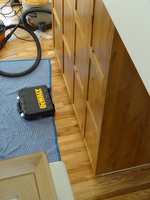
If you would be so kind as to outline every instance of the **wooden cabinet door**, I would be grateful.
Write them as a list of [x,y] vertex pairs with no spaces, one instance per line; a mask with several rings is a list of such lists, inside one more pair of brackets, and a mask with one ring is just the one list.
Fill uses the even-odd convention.
[[[89,65],[89,52],[88,54],[89,48],[89,39],[91,32],[91,26],[92,22],[91,17],[92,10],[91,5],[91,0],[78,0],[76,1],[75,18],[75,59],[74,63],[75,65],[74,69],[75,73],[75,84],[74,89],[75,87],[74,98],[74,106],[75,110],[78,120],[83,137],[84,137],[85,119],[86,102],[87,90],[88,77]],[[79,106],[77,102],[81,101],[82,101]],[[77,91],[77,87],[78,89],[80,91]]]
[[89,77],[88,88],[87,101],[87,105],[91,112],[92,116],[92,117],[97,128],[100,130],[100,125],[102,121],[103,114],[104,100],[104,76],[99,66],[91,62],[90,64]]
[[85,140],[87,147],[89,154],[90,152],[91,161],[94,171],[96,170],[97,160],[99,145],[100,138],[100,134],[103,116],[104,102],[105,98],[104,75],[100,67],[96,62],[93,54],[93,60],[90,60],[89,77],[88,85],[88,89],[86,105],[87,112],[86,113],[85,132]]
[[85,133],[85,141],[90,157],[93,168],[96,174],[97,168],[101,166],[97,166],[97,161],[99,154],[99,144],[101,140],[101,131],[103,120],[103,113],[104,109],[105,97],[109,67],[110,59],[111,55],[112,41],[113,36],[114,28],[113,24],[104,6],[102,1],[95,0],[93,11],[93,24],[92,29],[91,46],[89,50],[90,61],[90,65],[88,77],[88,89],[86,103],[86,110]]
[[75,72],[78,73],[78,74],[80,81],[82,89],[82,92],[84,96],[86,96],[87,86],[88,77],[89,61],[88,50],[88,46],[87,42],[82,33],[82,32],[78,26],[76,24],[76,35],[75,52]]
[[110,17],[108,13],[101,0],[96,0],[95,3],[93,15],[93,22],[92,39],[91,43],[92,49],[94,52],[102,68],[103,74],[104,72],[105,77],[107,77],[109,68],[109,64],[110,60],[112,43],[113,36],[114,26]]

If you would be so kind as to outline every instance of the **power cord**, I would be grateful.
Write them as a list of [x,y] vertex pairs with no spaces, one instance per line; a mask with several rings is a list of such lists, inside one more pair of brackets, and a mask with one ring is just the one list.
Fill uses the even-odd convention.
[[[4,5],[0,7],[0,15],[2,15],[6,20],[7,15],[9,15],[13,13],[14,11],[10,5],[7,5],[11,2],[9,1],[11,0],[7,1]],[[6,13],[4,13],[3,9],[7,7],[8,8],[9,7],[10,8],[10,12]]]

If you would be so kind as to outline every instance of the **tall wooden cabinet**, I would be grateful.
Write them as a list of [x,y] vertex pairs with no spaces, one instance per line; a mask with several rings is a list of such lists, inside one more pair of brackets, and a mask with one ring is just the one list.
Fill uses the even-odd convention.
[[76,114],[83,139],[95,174],[102,174],[145,164],[150,162],[150,147],[149,143],[150,135],[150,98],[122,41],[104,5],[102,0],[53,0],[53,20],[54,46],[57,57],[67,86],[69,95],[73,105]]

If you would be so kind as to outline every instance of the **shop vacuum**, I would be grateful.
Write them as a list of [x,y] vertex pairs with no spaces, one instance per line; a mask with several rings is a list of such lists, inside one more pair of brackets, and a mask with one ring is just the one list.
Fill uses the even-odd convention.
[[[18,24],[14,24],[4,27],[5,26],[0,24],[0,29],[1,29],[5,30],[5,32],[9,29],[10,29],[10,33],[0,42],[0,51],[12,35],[18,28],[22,29],[26,31],[31,35],[34,40],[36,44],[37,50],[37,57],[34,64],[27,70],[17,73],[13,73],[5,72],[0,70],[0,75],[10,77],[17,77],[25,75],[33,71],[38,65],[41,59],[41,47],[38,39],[34,31],[39,30],[43,31],[43,32],[52,27],[52,22],[51,3],[48,1],[50,0],[22,0],[23,12],[21,16],[20,15]],[[20,3],[19,0],[11,0],[11,4],[14,5]],[[5,35],[5,33],[2,34]]]
[[20,5],[22,5],[24,11],[22,15],[20,20],[23,22],[24,26],[25,26],[30,29],[34,31],[34,30],[38,29],[42,31],[46,31],[46,30],[51,28],[52,26],[52,16],[49,10],[51,10],[51,3],[47,0],[21,0],[23,1],[15,0],[10,0],[10,2],[11,6]]
[[21,5],[22,5],[20,1],[18,0],[10,0],[10,4],[12,7],[16,5],[20,6]]
[[[37,50],[37,57],[33,65],[26,70],[18,73],[13,73],[5,72],[0,70],[0,75],[8,77],[18,77],[26,75],[32,72],[38,65],[41,59],[41,47],[38,39],[34,32],[36,30],[46,31],[46,30],[51,28],[52,26],[51,5],[48,0],[22,0],[22,3],[18,0],[11,0],[10,2],[11,6],[20,5],[22,4],[24,10],[22,15],[20,16],[18,24],[13,24],[5,27],[4,23],[2,21],[0,24],[0,51],[12,35],[18,28],[22,29],[26,31],[31,35],[34,40],[36,44]],[[40,85],[42,86],[37,86],[28,88],[24,88],[18,91],[18,110],[21,116],[28,120],[46,117],[51,116],[53,116],[55,112],[55,107],[52,101],[50,93],[50,89],[45,85]],[[10,33],[5,36],[5,32],[9,29],[10,29]]]

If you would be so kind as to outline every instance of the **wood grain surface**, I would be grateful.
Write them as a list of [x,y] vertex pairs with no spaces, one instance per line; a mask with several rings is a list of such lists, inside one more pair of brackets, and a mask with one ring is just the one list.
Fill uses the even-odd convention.
[[[67,168],[68,173],[72,187],[75,199],[78,200],[99,200],[103,199],[120,200],[150,200],[150,194],[150,185],[150,166],[145,167],[139,169],[127,171],[109,175],[101,176],[95,176],[90,163],[85,146],[84,142],[81,135],[79,127],[65,84],[62,74],[53,49],[53,41],[44,38],[40,40],[42,51],[42,58],[50,58],[52,66],[52,91],[53,101],[55,105],[56,111],[55,120],[58,138],[58,142],[60,150],[62,160],[65,164]],[[36,50],[34,42],[29,42],[17,39],[14,35],[8,42],[5,46],[0,52],[0,60],[23,59],[28,59],[36,57]],[[27,39],[31,38],[21,31],[21,33],[19,29],[17,32],[18,36]],[[15,18],[8,18],[7,23],[15,20]],[[52,35],[52,31],[48,30],[45,34]],[[19,8],[15,7],[16,11]],[[6,2],[5,0],[2,2]]]

